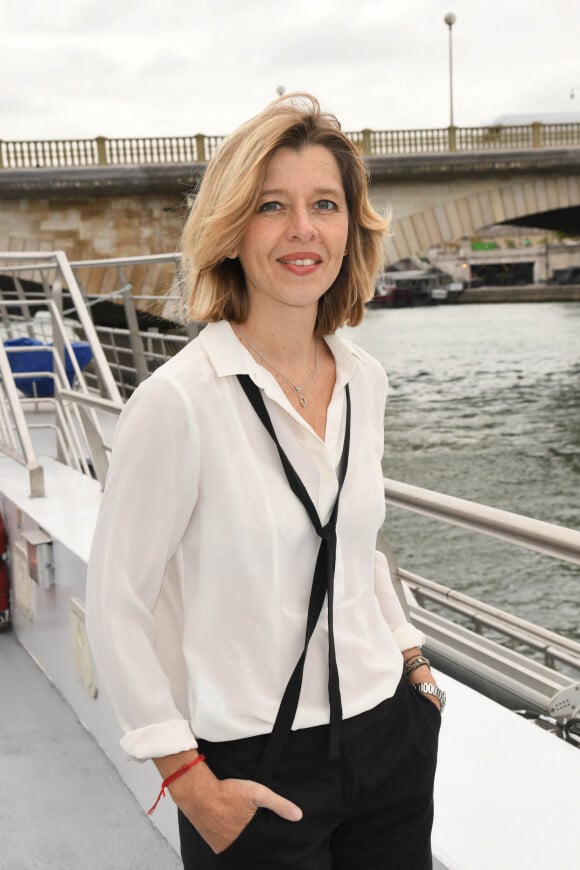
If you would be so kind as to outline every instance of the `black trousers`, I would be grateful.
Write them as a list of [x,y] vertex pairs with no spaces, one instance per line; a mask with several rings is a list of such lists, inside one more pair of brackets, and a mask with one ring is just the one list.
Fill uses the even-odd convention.
[[[394,696],[370,711],[342,722],[340,758],[328,760],[328,725],[292,732],[272,779],[264,784],[296,803],[304,811],[301,822],[287,822],[268,810],[260,809],[232,845],[216,856],[183,814],[179,813],[181,849],[185,870],[209,870],[215,868],[246,870],[379,870],[432,870],[430,839],[433,817],[433,787],[441,716],[434,703],[413,691],[403,679]],[[200,749],[214,773],[220,778],[258,779],[255,774],[267,737],[259,737],[216,743],[200,740]]]

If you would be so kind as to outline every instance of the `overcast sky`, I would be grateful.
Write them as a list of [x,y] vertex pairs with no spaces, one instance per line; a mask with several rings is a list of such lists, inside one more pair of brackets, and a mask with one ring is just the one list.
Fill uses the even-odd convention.
[[[225,134],[276,97],[276,88],[312,91],[341,120],[344,130],[443,127],[449,123],[448,30],[442,18],[451,10],[457,17],[453,30],[455,124],[462,126],[485,124],[507,114],[574,113],[580,121],[580,0],[453,0],[448,4],[433,0],[217,0],[23,0],[0,0],[0,139],[24,139],[211,134]],[[570,99],[571,88],[577,88],[575,99]]]

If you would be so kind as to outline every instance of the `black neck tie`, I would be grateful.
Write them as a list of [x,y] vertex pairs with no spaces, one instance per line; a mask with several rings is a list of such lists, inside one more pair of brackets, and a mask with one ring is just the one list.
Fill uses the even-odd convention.
[[260,775],[264,778],[271,777],[292,727],[298,705],[308,646],[327,596],[329,649],[328,654],[329,673],[328,686],[330,713],[329,744],[329,758],[338,757],[342,708],[334,639],[333,610],[337,536],[336,527],[340,496],[347,470],[349,453],[351,406],[349,388],[346,384],[346,421],[344,442],[339,468],[337,496],[328,522],[323,526],[304,485],[281,447],[260,391],[248,375],[238,375],[238,380],[262,423],[275,443],[290,487],[304,507],[321,541],[315,567],[308,609],[304,648],[285,689],[272,732],[260,763]]

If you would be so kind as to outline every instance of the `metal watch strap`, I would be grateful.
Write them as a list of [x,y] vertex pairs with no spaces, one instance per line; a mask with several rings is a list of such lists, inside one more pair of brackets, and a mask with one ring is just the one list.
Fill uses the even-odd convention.
[[446,693],[437,686],[429,682],[420,682],[412,685],[413,690],[420,694],[427,694],[437,698],[440,704],[440,712],[443,712],[446,702]]

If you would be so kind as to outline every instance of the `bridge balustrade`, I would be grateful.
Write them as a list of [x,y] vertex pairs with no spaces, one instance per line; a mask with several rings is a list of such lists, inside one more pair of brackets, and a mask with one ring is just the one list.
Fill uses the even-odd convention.
[[[0,141],[0,169],[47,168],[196,163],[205,163],[212,157],[225,137],[196,134],[191,136],[174,137],[114,138],[98,137],[94,139],[19,141]],[[453,127],[444,128],[376,131],[368,129],[345,133],[364,156],[388,156],[414,154],[487,151],[504,151],[537,148],[559,148],[580,147],[580,123],[546,124],[535,122],[528,125],[500,125],[481,127]]]
[[44,140],[22,141],[0,141],[0,168],[13,169],[73,167],[85,167],[99,164],[97,145],[97,140],[77,139],[79,140]]

